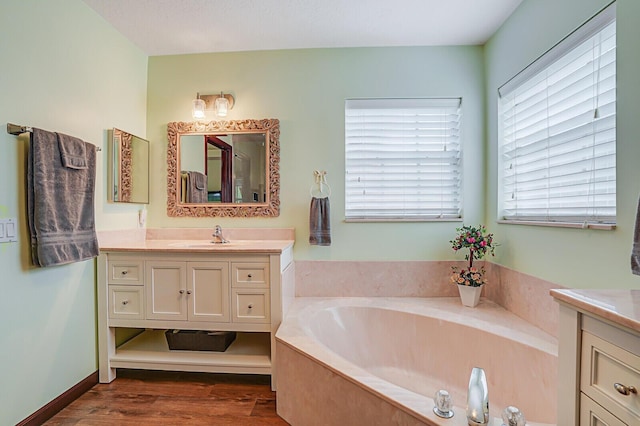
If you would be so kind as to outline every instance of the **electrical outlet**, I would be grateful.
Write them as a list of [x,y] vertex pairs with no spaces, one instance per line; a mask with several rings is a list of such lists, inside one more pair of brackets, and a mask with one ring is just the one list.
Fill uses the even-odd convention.
[[138,222],[139,228],[144,228],[146,224],[146,220],[147,210],[145,209],[140,209],[138,212]]
[[10,218],[8,219],[0,219],[0,243],[7,242],[17,242],[17,227],[15,218]]

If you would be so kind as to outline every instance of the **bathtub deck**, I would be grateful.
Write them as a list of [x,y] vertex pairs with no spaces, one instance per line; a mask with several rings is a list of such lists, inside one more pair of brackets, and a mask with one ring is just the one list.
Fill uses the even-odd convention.
[[[439,298],[296,298],[276,335],[277,350],[282,351],[283,371],[288,371],[277,384],[278,394],[278,413],[289,422],[304,424],[315,424],[313,418],[321,419],[319,424],[337,424],[348,419],[349,424],[385,424],[466,426],[466,390],[447,388],[454,396],[454,418],[447,420],[437,417],[433,412],[433,395],[416,393],[384,381],[328,349],[323,343],[311,337],[309,319],[319,310],[344,306],[369,307],[394,310],[445,320],[491,333],[525,345],[548,356],[557,358],[557,339],[494,303],[485,299],[475,308],[462,307],[458,298],[443,297]],[[456,336],[441,336],[436,344],[445,345]],[[313,407],[317,408],[316,417],[306,418],[303,411],[313,411]],[[443,384],[433,381],[433,394]],[[501,420],[495,417],[490,424],[501,425]],[[491,415],[499,418],[497,408],[493,407]],[[469,356],[473,357],[473,345],[469,342]],[[527,422],[529,426],[552,424]],[[428,377],[415,378],[420,381],[429,381]],[[328,405],[332,406],[332,413],[325,412]],[[555,387],[548,390],[555,393]],[[532,418],[537,413],[529,413]]]

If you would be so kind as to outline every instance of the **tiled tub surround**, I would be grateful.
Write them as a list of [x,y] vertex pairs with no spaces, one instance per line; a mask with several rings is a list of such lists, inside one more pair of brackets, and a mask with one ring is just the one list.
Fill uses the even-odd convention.
[[[296,298],[276,335],[277,367],[288,372],[277,376],[278,413],[291,424],[318,425],[370,425],[385,424],[420,425],[466,425],[466,392],[471,369],[476,366],[484,367],[489,383],[490,407],[493,424],[500,425],[500,412],[507,405],[517,405],[525,414],[530,425],[556,423],[557,341],[553,337],[488,300],[473,309],[462,307],[457,297],[421,298],[350,298]],[[437,389],[447,389],[453,395],[455,416],[448,421],[433,414],[433,395]]]
[[[316,261],[296,260],[295,293],[296,297],[458,297],[457,286],[450,282],[451,265],[465,266],[467,262],[441,261]],[[558,310],[557,305],[549,293],[550,289],[562,288],[562,286],[488,262],[478,262],[478,266],[485,266],[489,282],[482,292],[483,300],[493,301],[515,315],[556,337],[558,330]]]

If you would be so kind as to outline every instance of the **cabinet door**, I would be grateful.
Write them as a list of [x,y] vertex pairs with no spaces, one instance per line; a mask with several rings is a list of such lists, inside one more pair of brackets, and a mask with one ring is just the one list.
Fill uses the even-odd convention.
[[232,287],[257,288],[269,288],[269,263],[244,263],[234,262],[232,265]]
[[108,284],[129,285],[141,285],[144,283],[143,274],[143,261],[138,258],[126,258],[114,256],[110,256],[109,259]]
[[247,323],[270,323],[270,315],[269,290],[236,288],[232,290],[233,321]]
[[223,322],[230,322],[229,305],[229,267],[228,262],[188,262],[187,267],[188,272],[187,287],[188,317],[190,321]]
[[580,402],[580,425],[583,426],[628,426],[627,425],[585,395],[581,393]]
[[[640,396],[636,393],[623,394],[617,387],[621,385],[638,387],[640,383],[640,356],[584,330],[582,336],[581,379],[581,390],[596,403],[604,407],[618,418],[629,424],[640,425]],[[633,337],[628,341],[621,341],[616,343],[629,345],[629,349],[633,350]]]
[[187,320],[187,296],[186,273],[186,262],[158,261],[147,261],[145,270],[147,279],[146,286],[146,319],[171,320]]
[[116,285],[108,285],[109,295],[109,318],[118,319],[144,319],[143,302],[143,286]]

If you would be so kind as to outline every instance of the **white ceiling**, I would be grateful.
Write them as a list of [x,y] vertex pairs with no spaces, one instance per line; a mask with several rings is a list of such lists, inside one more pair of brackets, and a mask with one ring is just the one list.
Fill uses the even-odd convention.
[[523,0],[82,0],[150,56],[162,55],[213,52],[305,48],[384,46],[471,45],[484,44]]

